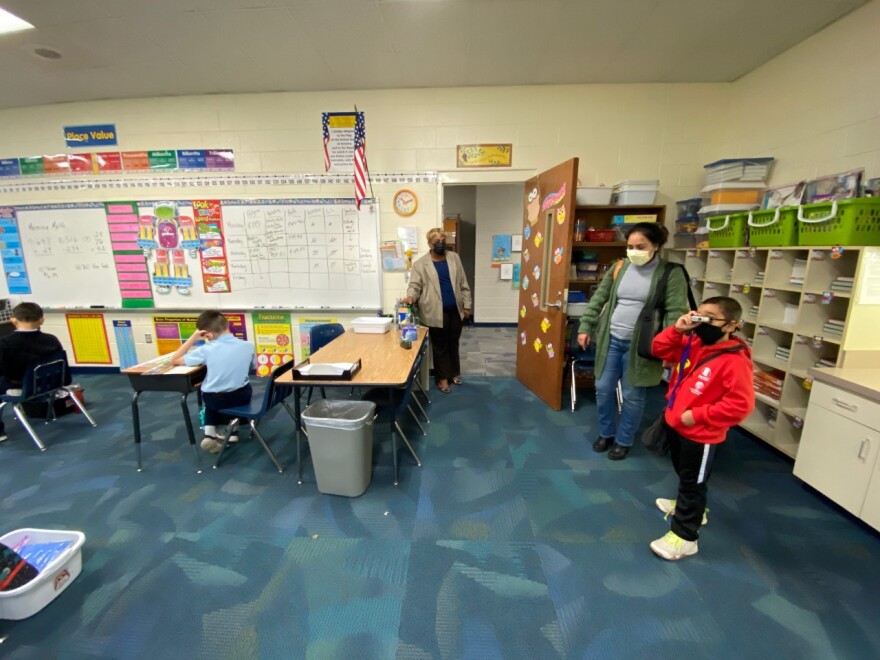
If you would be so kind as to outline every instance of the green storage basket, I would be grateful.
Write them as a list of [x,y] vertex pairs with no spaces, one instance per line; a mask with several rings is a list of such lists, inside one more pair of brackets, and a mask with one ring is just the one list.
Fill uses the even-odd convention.
[[755,247],[789,247],[798,245],[798,231],[797,206],[760,211],[749,212],[747,222],[749,229],[749,245]]
[[711,217],[707,219],[707,228],[709,232],[709,248],[728,248],[745,247],[747,242],[747,213],[738,213],[724,216]]
[[799,246],[873,246],[880,245],[880,198],[857,198],[849,200],[840,200],[804,205],[798,209],[799,231]]

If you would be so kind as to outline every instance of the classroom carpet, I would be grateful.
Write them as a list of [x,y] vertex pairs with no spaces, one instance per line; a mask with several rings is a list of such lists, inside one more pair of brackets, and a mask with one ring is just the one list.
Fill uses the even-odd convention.
[[[419,470],[402,450],[400,486],[392,485],[387,427],[378,427],[373,483],[361,498],[319,495],[310,462],[306,464],[306,483],[298,486],[290,422],[283,411],[265,421],[265,434],[288,469],[279,475],[257,443],[244,438],[219,469],[195,472],[175,395],[143,395],[144,472],[136,472],[127,380],[119,375],[79,376],[99,428],[91,429],[79,415],[68,415],[49,426],[37,425],[49,450],[41,454],[5,411],[10,440],[0,445],[2,532],[27,527],[83,530],[82,574],[44,610],[24,621],[0,621],[0,656],[7,660],[58,658],[329,658],[421,660],[431,658],[877,658],[880,651],[880,536],[798,481],[791,474],[792,464],[759,442],[735,431],[719,452],[710,487],[710,512],[697,555],[673,564],[653,556],[647,544],[669,529],[653,499],[674,496],[676,481],[668,461],[636,448],[625,461],[613,462],[590,449],[597,430],[594,404],[583,396],[576,412],[550,410],[514,379],[470,376],[448,396],[432,391],[428,434],[421,437],[412,422],[405,425],[425,465]],[[660,392],[652,392],[647,421],[660,407]]]

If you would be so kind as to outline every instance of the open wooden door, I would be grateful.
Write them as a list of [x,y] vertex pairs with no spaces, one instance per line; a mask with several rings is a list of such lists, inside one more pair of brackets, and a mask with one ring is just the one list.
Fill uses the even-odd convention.
[[578,161],[576,157],[542,173],[525,183],[524,200],[523,238],[521,260],[516,372],[518,379],[554,410],[561,410],[562,386],[565,356],[566,308],[571,258],[572,224],[575,219],[575,202]]

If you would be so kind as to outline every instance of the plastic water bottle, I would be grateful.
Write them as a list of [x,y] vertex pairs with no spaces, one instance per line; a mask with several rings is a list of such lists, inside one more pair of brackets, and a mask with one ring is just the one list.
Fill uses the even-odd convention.
[[413,340],[417,338],[417,329],[413,322],[412,314],[408,312],[400,324],[400,347],[407,349],[411,349]]

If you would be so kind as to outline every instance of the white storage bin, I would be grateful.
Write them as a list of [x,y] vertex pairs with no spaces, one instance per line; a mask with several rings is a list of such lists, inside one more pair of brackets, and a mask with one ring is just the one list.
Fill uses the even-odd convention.
[[764,184],[769,175],[769,171],[774,161],[773,157],[758,157],[756,158],[745,158],[723,159],[704,166],[707,176],[707,184],[715,184],[725,182],[754,182],[760,184]]
[[579,206],[606,206],[610,205],[613,191],[611,187],[601,186],[590,186],[586,187],[578,187],[576,193],[576,204]]
[[615,185],[613,191],[612,204],[619,205],[650,205],[654,203],[657,190],[659,187],[659,180],[626,180]]
[[568,303],[567,310],[567,315],[571,317],[581,317],[585,312],[588,304],[586,301],[581,303]]
[[82,565],[81,549],[85,541],[85,534],[77,531],[49,530],[25,528],[5,534],[0,540],[7,547],[14,548],[25,539],[26,545],[64,542],[68,541],[69,545],[55,557],[42,569],[34,579],[19,588],[0,592],[0,619],[11,620],[22,620],[37,613],[63,592],[80,573]]
[[389,332],[391,327],[392,319],[387,317],[358,317],[351,322],[355,333],[380,334]]

